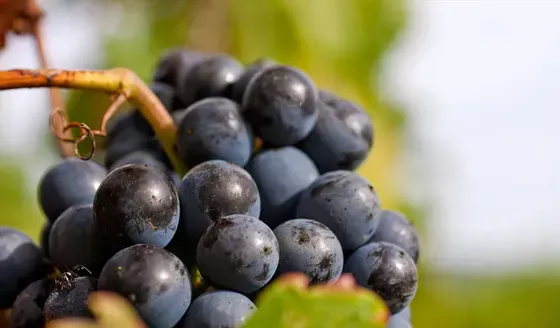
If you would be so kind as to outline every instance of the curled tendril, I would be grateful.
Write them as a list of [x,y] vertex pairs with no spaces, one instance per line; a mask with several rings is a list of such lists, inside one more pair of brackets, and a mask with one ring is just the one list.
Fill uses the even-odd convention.
[[[57,139],[63,142],[73,143],[76,156],[83,160],[88,160],[92,158],[96,150],[96,143],[95,136],[106,136],[106,127],[107,123],[112,116],[127,99],[127,95],[123,94],[118,94],[114,99],[111,105],[107,110],[103,118],[100,130],[92,130],[87,124],[79,122],[73,122],[67,123],[63,112],[58,109],[52,111],[49,118],[51,131]],[[87,139],[89,139],[91,143],[91,152],[86,156],[82,156],[79,151],[79,144]],[[63,134],[71,129],[79,129],[79,135],[75,138],[68,138]],[[57,129],[54,122],[55,116],[58,116],[59,121],[63,127],[62,129]]]
[[[75,122],[71,122],[66,125],[63,131],[64,133],[70,129],[76,128],[80,129],[80,136],[73,141],[75,148],[75,152],[76,156],[83,160],[88,160],[92,158],[96,150],[96,146],[95,135],[92,130],[87,124],[83,123]],[[91,149],[90,153],[86,156],[82,156],[79,151],[79,144],[88,138],[91,142]]]
[[[88,160],[92,158],[95,152],[96,148],[96,144],[94,131],[85,123],[75,122],[66,123],[63,114],[60,110],[56,110],[51,113],[50,118],[50,125],[52,133],[56,136],[57,139],[63,142],[73,143],[76,156],[83,160]],[[79,144],[86,140],[86,139],[90,139],[92,147],[90,153],[86,156],[82,156],[79,151]],[[69,138],[65,137],[64,133],[71,129],[79,129],[79,134],[77,138]],[[57,129],[54,124],[54,116],[58,116],[63,127],[62,129]]]
[[58,129],[55,124],[55,117],[59,116],[58,117],[60,123],[63,127],[66,126],[66,120],[64,116],[64,113],[59,109],[54,109],[50,114],[49,119],[51,132],[55,135],[57,139],[64,142],[68,142],[73,143],[74,139],[70,138],[66,138],[61,131],[63,129]]

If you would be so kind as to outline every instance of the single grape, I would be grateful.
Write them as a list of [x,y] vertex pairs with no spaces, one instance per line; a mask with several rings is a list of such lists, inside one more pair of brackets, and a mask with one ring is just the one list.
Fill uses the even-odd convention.
[[272,230],[261,221],[256,218],[245,215],[229,215],[212,224],[205,232],[198,243],[196,259],[202,276],[214,286],[221,287],[244,293],[250,293],[266,285],[274,275],[279,261],[279,246]]
[[41,231],[40,238],[40,247],[44,254],[45,258],[50,259],[49,244],[49,237],[51,229],[52,229],[53,223],[49,221],[47,221],[43,226]]
[[144,116],[140,112],[140,111],[136,109],[132,109],[129,113],[122,115],[126,118],[128,115],[128,119],[132,122],[128,123],[131,125],[130,127],[135,129],[144,135],[148,137],[153,137],[155,134],[155,132],[150,124]]
[[245,69],[243,73],[239,78],[233,85],[231,94],[229,96],[230,98],[239,104],[242,104],[245,91],[249,83],[257,74],[261,72],[265,69],[276,65],[275,61],[268,59],[263,58],[255,61],[248,65]]
[[387,304],[392,314],[398,313],[410,304],[416,293],[418,276],[416,267],[412,258],[403,249],[396,245],[384,242],[366,244],[353,253],[345,264],[344,272],[348,272],[353,274],[358,284],[373,291],[381,296]]
[[45,325],[43,311],[43,307],[51,291],[53,283],[50,279],[41,279],[29,284],[17,297],[12,308],[10,322],[11,320],[11,328],[43,328]]
[[365,160],[373,144],[373,136],[374,132],[371,119],[361,107],[351,102],[338,97],[328,91],[320,91],[318,104],[319,114],[316,125],[309,135],[298,145],[304,152],[312,158],[321,173],[339,170],[354,170]]
[[136,151],[141,151],[152,150],[154,148],[154,142],[151,137],[147,136],[135,128],[126,128],[114,136],[107,135],[107,146],[105,152],[104,164],[106,168],[111,168],[118,160],[127,155]]
[[394,316],[393,316],[388,320],[387,324],[387,328],[412,328],[411,324],[407,321],[402,318]]
[[311,159],[297,148],[290,146],[280,148],[263,150],[258,153],[251,159],[246,168],[257,184],[261,198],[261,214],[260,219],[270,227],[273,228],[286,221],[295,217],[295,213],[301,193],[304,190],[320,176],[317,169]]
[[153,135],[153,130],[149,124],[138,111],[134,109],[118,116],[107,124],[107,140],[108,144],[112,144],[116,142],[115,139],[125,140],[120,136],[123,135],[129,137],[134,135],[133,132],[140,137],[148,137]]
[[285,222],[274,229],[274,233],[278,241],[280,253],[280,259],[276,275],[292,272],[301,272],[307,275],[313,284],[334,281],[339,278],[342,272],[344,259],[341,245],[333,232],[324,225],[316,221],[304,219],[293,219]]
[[154,130],[144,117],[137,110],[133,110],[120,116],[113,121],[110,121],[107,130],[107,143],[104,163],[107,168],[111,168],[116,161],[129,154],[136,151],[147,151],[154,154],[157,160],[161,161],[169,168],[171,168],[171,164],[165,153],[161,144],[154,134]]
[[180,210],[178,197],[176,189],[168,175],[150,166],[130,164],[113,170],[100,185],[93,204],[94,219],[98,232],[105,243],[113,252],[134,244],[151,244],[161,247],[165,247],[173,237],[179,220]]
[[379,221],[380,211],[380,200],[374,188],[367,180],[353,172],[340,170],[327,173],[320,177],[303,192],[296,213],[296,217],[311,219],[324,224],[333,231],[339,240],[344,250],[352,251],[364,244],[374,233]]
[[185,313],[191,302],[191,287],[189,274],[184,264],[175,256],[169,252],[155,246],[141,244],[126,248],[118,252],[105,264],[99,278],[98,289],[116,292],[129,299],[148,326],[154,328],[166,328],[174,326]]
[[243,100],[243,109],[256,134],[262,138],[264,142],[275,146],[292,145],[300,141],[310,133],[316,122],[318,114],[317,106],[318,100],[317,91],[312,81],[301,71],[295,68],[284,66],[272,66],[264,70],[253,78],[246,89]]
[[50,168],[42,178],[39,184],[38,195],[41,207],[48,219],[53,222],[68,208],[75,205],[92,203],[96,191],[101,182],[107,174],[107,171],[100,165],[92,161],[85,161],[75,158],[67,158],[56,165]]
[[243,65],[230,56],[220,54],[218,55],[210,55],[205,58],[194,65],[190,71],[179,78],[178,95],[184,104],[189,105],[200,100],[211,97],[219,97],[227,94],[227,91],[240,76],[243,72]]
[[151,91],[155,94],[167,110],[171,112],[176,109],[172,106],[174,106],[175,92],[174,88],[170,85],[166,83],[156,81],[151,83],[150,86]]
[[[135,133],[131,131],[132,134],[128,135],[119,135],[119,139],[114,139],[112,143],[108,144],[105,155],[105,166],[109,169],[115,169],[115,162],[130,161],[127,159],[122,161],[122,158],[138,151],[150,153],[153,158],[165,165],[167,169],[171,169],[172,166],[160,142],[154,137],[150,137],[134,135]],[[157,164],[158,167],[161,167],[161,164]]]
[[137,150],[125,155],[119,159],[114,162],[109,169],[110,172],[117,168],[130,164],[139,164],[151,166],[165,173],[168,169],[166,165],[158,159],[158,154],[156,154],[152,151],[148,150]]
[[241,294],[235,292],[223,290],[217,290],[208,292],[195,299],[190,307],[181,323],[175,328],[231,328],[240,327],[252,313],[256,310],[256,306],[248,298]]
[[[149,122],[136,107],[129,112],[121,116],[120,121],[116,122],[114,127],[112,124],[108,132],[109,136],[113,136],[115,133],[114,129],[119,125],[135,129],[143,135],[150,137],[155,136],[155,132]],[[153,82],[150,86],[151,90],[160,101],[167,111],[172,112],[174,108],[175,93],[173,87],[167,84],[159,82]]]
[[0,309],[4,309],[11,308],[12,304],[20,292],[31,283],[35,281],[46,277],[48,273],[48,267],[45,263],[42,250],[27,236],[21,232],[11,228],[5,227],[0,227]]
[[419,257],[419,245],[417,233],[410,221],[401,213],[389,210],[382,210],[380,217],[380,222],[374,234],[368,242],[379,242],[383,241],[392,243],[404,249],[413,259],[416,264]]
[[153,76],[153,80],[157,82],[161,82],[169,85],[176,88],[180,78],[188,73],[192,68],[196,64],[205,57],[203,54],[187,49],[181,48],[173,48],[165,51],[160,58],[155,69]]
[[45,302],[43,310],[46,322],[47,322],[57,319],[74,317],[93,318],[88,308],[88,299],[90,294],[96,290],[97,280],[91,277],[72,277],[62,283],[52,291]]
[[178,127],[177,139],[178,153],[185,164],[192,167],[205,161],[217,159],[228,161],[240,166],[244,166],[250,158],[253,146],[252,141],[244,120],[238,110],[238,105],[229,99],[216,97],[202,100],[191,105],[185,113]]
[[183,234],[185,243],[189,243],[194,251],[200,237],[212,223],[222,217],[233,214],[243,214],[258,217],[261,209],[259,192],[256,184],[249,174],[243,169],[233,164],[219,160],[203,162],[191,169],[185,176],[178,189],[179,197],[182,209],[180,223],[181,234]]
[[103,264],[98,249],[96,229],[93,217],[93,206],[89,204],[87,205],[79,205],[73,206],[68,209],[57,219],[52,228],[49,239],[49,248],[53,264],[61,271],[65,271],[73,268],[81,264],[93,272],[98,271]]

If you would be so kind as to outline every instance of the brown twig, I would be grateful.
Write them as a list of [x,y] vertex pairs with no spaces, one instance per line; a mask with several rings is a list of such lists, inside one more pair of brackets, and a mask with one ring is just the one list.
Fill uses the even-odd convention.
[[[40,67],[44,69],[49,66],[47,60],[42,40],[40,23],[43,16],[43,12],[35,0],[0,0],[0,50],[5,46],[6,35],[10,32],[20,35],[28,34],[32,35],[35,41],[39,58]],[[57,135],[63,133],[66,115],[63,101],[58,90],[50,89],[51,106],[51,118],[55,116],[52,113],[59,111],[60,118],[52,123]],[[74,155],[71,145],[59,140],[58,147],[62,157],[66,157]],[[71,136],[68,131],[65,139],[69,139]]]
[[[52,113],[57,112],[60,120],[51,121],[51,128],[55,131],[55,135],[62,134],[66,137],[64,139],[72,138],[71,137],[70,131],[63,132],[65,131],[64,123],[67,118],[65,107],[63,100],[58,89],[54,88],[50,88],[49,90],[51,102],[51,116],[52,118]],[[41,68],[45,69],[49,66],[46,57],[41,34],[40,20],[34,20],[32,28],[32,33],[35,40]],[[73,155],[72,147],[61,139],[58,137],[58,147],[62,157],[69,157]]]
[[[0,90],[23,88],[34,88],[51,87],[103,91],[109,93],[126,95],[129,101],[135,106],[151,125],[176,171],[181,175],[186,174],[187,168],[179,159],[176,153],[175,139],[177,130],[171,117],[160,101],[146,85],[131,70],[120,68],[109,70],[58,70],[52,69],[0,71]],[[117,111],[112,107],[118,107],[118,103],[124,102],[123,97],[119,96],[116,100],[117,106],[111,106],[110,111]],[[82,133],[88,131],[84,126],[80,126]]]

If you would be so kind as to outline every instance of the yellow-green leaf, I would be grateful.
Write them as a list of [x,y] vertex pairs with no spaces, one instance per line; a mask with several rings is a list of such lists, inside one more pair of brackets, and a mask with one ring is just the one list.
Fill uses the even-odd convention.
[[258,309],[247,321],[243,328],[338,328],[342,327],[349,328],[371,328],[384,327],[389,314],[386,305],[379,296],[365,289],[356,286],[353,278],[348,275],[342,277],[336,284],[308,287],[308,280],[304,275],[296,274],[290,274],[275,282],[261,294],[257,302]]

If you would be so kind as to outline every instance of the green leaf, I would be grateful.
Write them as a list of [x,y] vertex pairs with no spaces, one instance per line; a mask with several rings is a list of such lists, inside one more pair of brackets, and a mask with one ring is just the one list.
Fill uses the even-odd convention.
[[352,276],[344,276],[336,283],[331,285],[307,287],[308,280],[305,276],[298,274],[290,274],[272,285],[261,294],[257,302],[257,310],[247,321],[243,328],[337,328],[341,327],[350,328],[369,328],[384,327],[389,314],[386,305],[379,296],[365,289],[356,286]]

